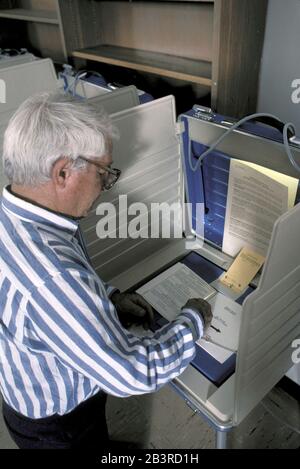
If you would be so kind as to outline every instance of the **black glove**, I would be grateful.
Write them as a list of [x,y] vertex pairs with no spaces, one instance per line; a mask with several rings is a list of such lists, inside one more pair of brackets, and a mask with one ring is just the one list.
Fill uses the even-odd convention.
[[209,303],[203,299],[199,298],[192,298],[194,299],[189,299],[186,304],[182,307],[182,310],[187,309],[191,310],[198,314],[201,318],[203,323],[204,334],[211,324],[213,316],[212,314],[211,307]]
[[153,324],[154,319],[154,315],[153,310],[150,304],[140,295],[136,293],[126,293],[114,292],[110,298],[115,307],[117,311],[118,315],[120,321],[124,327],[128,327],[133,324],[142,324],[145,329],[149,329]]

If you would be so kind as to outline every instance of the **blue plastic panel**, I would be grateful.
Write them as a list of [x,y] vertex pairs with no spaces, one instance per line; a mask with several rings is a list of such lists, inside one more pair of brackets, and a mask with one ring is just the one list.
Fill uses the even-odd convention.
[[199,157],[207,147],[201,144],[194,142],[190,142],[189,138],[188,119],[184,116],[185,130],[183,134],[184,167],[185,173],[187,201],[192,204],[192,228],[196,231],[196,203],[204,203],[205,208],[204,223],[204,233],[205,239],[222,248],[224,230],[228,185],[230,162],[230,156],[217,151],[213,152],[204,159],[199,169],[195,173],[191,170],[189,162],[189,153],[191,153],[193,167],[196,164]]

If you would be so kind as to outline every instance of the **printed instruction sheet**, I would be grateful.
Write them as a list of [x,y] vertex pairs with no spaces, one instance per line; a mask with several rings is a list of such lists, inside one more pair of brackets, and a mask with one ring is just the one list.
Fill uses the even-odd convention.
[[243,247],[247,247],[253,250],[262,256],[266,256],[269,243],[275,221],[288,210],[288,205],[289,191],[287,186],[239,161],[231,160],[226,210],[223,244],[223,251],[231,256],[235,257]]

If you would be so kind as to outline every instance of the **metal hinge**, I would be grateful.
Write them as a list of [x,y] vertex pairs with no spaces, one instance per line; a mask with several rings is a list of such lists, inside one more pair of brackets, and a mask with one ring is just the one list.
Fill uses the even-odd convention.
[[208,121],[212,121],[214,120],[216,116],[213,112],[212,109],[207,107],[198,105],[194,105],[193,108],[193,117],[203,120]]

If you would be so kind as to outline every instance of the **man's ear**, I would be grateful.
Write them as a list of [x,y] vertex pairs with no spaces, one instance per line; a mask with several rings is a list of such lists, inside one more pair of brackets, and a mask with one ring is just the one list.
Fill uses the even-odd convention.
[[64,188],[68,181],[68,179],[71,175],[72,172],[70,168],[70,160],[66,158],[60,158],[60,159],[56,161],[52,169],[52,180],[56,186],[62,189]]

